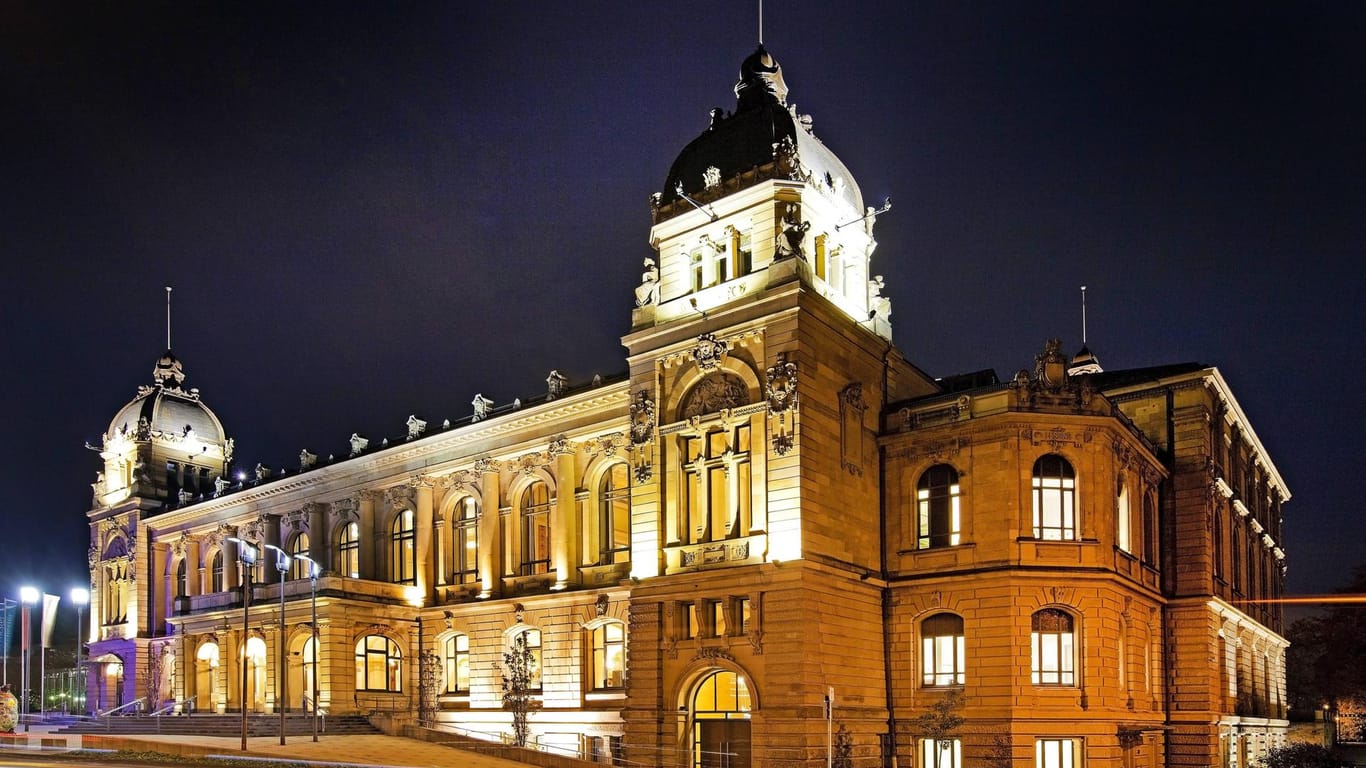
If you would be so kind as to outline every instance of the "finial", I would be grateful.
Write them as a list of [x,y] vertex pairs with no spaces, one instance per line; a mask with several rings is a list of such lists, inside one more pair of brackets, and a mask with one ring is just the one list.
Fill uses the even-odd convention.
[[1087,287],[1084,285],[1080,287],[1081,295],[1082,338],[1083,346],[1087,344],[1086,304],[1085,304]]
[[165,286],[166,298],[166,349],[171,350],[171,294],[173,290],[171,286]]

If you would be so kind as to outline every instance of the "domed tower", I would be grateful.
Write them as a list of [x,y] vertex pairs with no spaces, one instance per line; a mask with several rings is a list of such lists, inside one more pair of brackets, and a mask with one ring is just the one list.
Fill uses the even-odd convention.
[[178,506],[215,493],[215,482],[225,474],[232,455],[233,441],[226,437],[220,419],[201,401],[198,388],[185,389],[183,365],[168,349],[155,364],[152,384],[140,386],[134,399],[118,411],[104,435],[100,455],[105,465],[94,486],[94,507],[112,507],[135,497],[142,509]]
[[762,45],[741,63],[735,112],[712,109],[709,127],[681,151],[668,173],[663,190],[652,196],[651,244],[658,252],[658,267],[648,262],[632,325],[637,329],[712,310],[773,285],[798,278],[853,319],[889,341],[890,302],[881,294],[881,280],[869,274],[869,260],[876,244],[871,233],[875,216],[864,204],[858,184],[843,163],[813,133],[811,116],[801,115],[786,100],[788,91],[779,62]]

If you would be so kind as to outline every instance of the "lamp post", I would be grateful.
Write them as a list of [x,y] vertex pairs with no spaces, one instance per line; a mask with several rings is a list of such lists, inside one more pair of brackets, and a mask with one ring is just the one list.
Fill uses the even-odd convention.
[[[20,708],[21,719],[26,712],[32,712],[29,703],[31,680],[31,606],[39,600],[39,594],[36,588],[29,586],[25,586],[20,588],[20,598],[22,605],[22,619],[21,623],[22,641],[21,645],[23,659]],[[24,720],[26,732],[29,727],[28,721]]]
[[317,743],[319,726],[318,713],[319,680],[318,679],[319,633],[317,613],[317,582],[321,569],[320,564],[305,554],[297,554],[296,558],[308,563],[308,574],[311,585],[312,667],[310,700],[312,712],[313,741]]
[[276,678],[276,704],[280,717],[280,745],[286,745],[286,712],[284,692],[285,676],[287,672],[285,658],[286,651],[285,596],[285,585],[286,573],[290,566],[291,556],[281,548],[270,544],[264,544],[265,548],[276,552],[276,566],[280,576],[280,616]]
[[[75,672],[77,678],[85,682],[80,673],[82,666],[83,626],[83,607],[89,603],[90,594],[88,589],[80,587],[72,588],[70,595],[77,612],[76,635]],[[82,699],[82,713],[84,713],[84,699]]]
[[241,687],[239,696],[241,707],[241,750],[246,751],[248,727],[247,714],[247,651],[246,647],[249,628],[249,611],[251,592],[251,576],[250,567],[255,564],[257,557],[257,549],[242,539],[229,536],[228,540],[234,542],[238,549],[238,558],[243,590],[243,625],[241,649]]

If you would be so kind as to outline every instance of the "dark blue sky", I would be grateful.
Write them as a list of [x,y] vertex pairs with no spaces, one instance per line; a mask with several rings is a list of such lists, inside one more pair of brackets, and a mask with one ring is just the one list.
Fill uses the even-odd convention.
[[[164,345],[164,285],[175,285],[174,351],[237,442],[239,465],[295,466],[300,449],[342,453],[349,434],[399,435],[410,412],[435,423],[468,415],[475,391],[501,402],[541,392],[551,367],[579,381],[625,369],[619,337],[626,330],[649,225],[647,198],[714,106],[732,107],[737,65],[756,45],[756,15],[747,4],[709,0],[689,3],[24,3],[0,4],[0,265],[4,350],[0,492],[5,528],[3,594],[25,577],[61,592],[84,577],[88,501],[98,459],[84,448],[144,382]],[[885,275],[898,346],[934,376],[993,366],[1004,375],[1028,364],[1050,335],[1080,345],[1077,286],[1089,285],[1090,344],[1110,370],[1191,360],[1219,364],[1295,496],[1285,510],[1291,592],[1329,591],[1366,559],[1366,522],[1354,477],[1366,464],[1361,433],[1366,229],[1366,5],[1355,3],[870,2],[846,11],[825,2],[768,2],[765,33],[799,108],[856,176],[869,202],[891,196],[896,207],[878,222],[874,272]]]

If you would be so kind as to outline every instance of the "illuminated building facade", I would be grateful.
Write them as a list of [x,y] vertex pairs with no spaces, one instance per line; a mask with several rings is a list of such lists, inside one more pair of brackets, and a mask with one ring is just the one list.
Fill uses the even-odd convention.
[[[735,112],[714,111],[709,128],[681,152],[652,203],[654,249],[634,298],[624,378],[572,388],[553,371],[544,396],[502,407],[475,395],[472,417],[438,426],[410,417],[404,433],[378,444],[353,434],[349,456],[322,459],[304,450],[297,469],[228,478],[233,444],[170,353],[106,431],[91,523],[92,628],[90,701],[102,711],[142,697],[208,711],[306,712],[315,705],[331,713],[375,712],[493,737],[508,732],[499,665],[519,635],[534,654],[532,741],[599,760],[616,755],[657,766],[792,765],[825,761],[829,693],[839,743],[857,765],[1176,766],[1241,765],[1284,736],[1284,647],[1279,610],[1243,601],[1280,594],[1280,504],[1290,496],[1217,369],[1199,365],[1105,373],[1089,352],[1070,360],[1051,341],[1030,367],[1003,383],[991,372],[933,380],[891,344],[890,305],[870,267],[875,217],[848,171],[787,102],[780,67],[762,48],[743,62]],[[318,647],[310,612],[313,585],[299,559],[281,579],[270,556],[241,566],[238,539],[318,561]],[[937,734],[921,716],[948,698],[963,724]],[[244,634],[242,582],[253,583]]]

